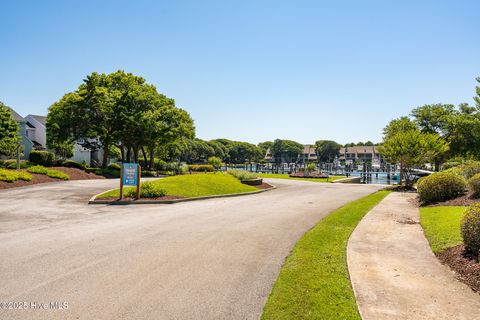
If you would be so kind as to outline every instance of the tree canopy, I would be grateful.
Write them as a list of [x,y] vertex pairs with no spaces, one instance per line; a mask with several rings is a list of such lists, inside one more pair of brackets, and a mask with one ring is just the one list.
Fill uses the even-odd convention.
[[13,156],[16,152],[20,142],[19,139],[19,126],[17,122],[13,119],[11,111],[7,106],[0,102],[0,155]]
[[273,142],[272,149],[272,155],[274,159],[275,163],[284,163],[282,162],[290,163],[298,161],[298,157],[303,151],[303,145],[297,142],[290,140],[277,139]]
[[[47,117],[47,143],[49,147],[56,149],[61,145],[72,143],[77,140],[83,141],[84,146],[93,149],[102,147],[108,151],[112,145],[120,149],[122,160],[138,162],[139,152],[143,152],[145,159],[149,153],[152,164],[156,147],[172,143],[183,138],[191,138],[195,135],[193,121],[187,112],[176,107],[174,100],[159,93],[154,86],[146,83],[144,78],[122,71],[117,71],[110,74],[93,73],[86,78],[76,91],[66,94],[57,102],[50,107]],[[107,165],[109,152],[104,152],[103,165]]]
[[328,140],[320,140],[315,142],[316,153],[319,161],[324,162],[333,162],[336,156],[338,156],[341,145],[334,141]]

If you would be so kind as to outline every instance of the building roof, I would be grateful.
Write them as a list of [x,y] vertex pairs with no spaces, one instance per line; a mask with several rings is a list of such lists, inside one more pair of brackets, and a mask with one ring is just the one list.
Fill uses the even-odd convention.
[[25,119],[16,112],[16,111],[9,107],[6,107],[11,110],[12,118],[16,121],[25,121]]
[[34,115],[28,115],[33,118],[45,126],[46,126],[46,116]]
[[315,145],[311,145],[307,144],[308,145],[304,145],[303,153],[306,154],[312,154],[316,153],[315,149]]
[[355,147],[340,148],[340,154],[348,153],[363,154],[369,154],[373,153],[374,154],[378,154],[379,152],[376,146],[353,146]]

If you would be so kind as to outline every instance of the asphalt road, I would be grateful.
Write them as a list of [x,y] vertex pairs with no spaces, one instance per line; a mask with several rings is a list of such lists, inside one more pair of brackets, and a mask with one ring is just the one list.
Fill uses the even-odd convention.
[[[29,310],[0,310],[0,319],[258,319],[282,264],[298,239],[321,219],[337,207],[377,190],[379,186],[328,184],[288,180],[270,180],[278,189],[256,195],[163,205],[146,205],[114,206],[85,204],[92,194],[116,186],[116,180],[90,180],[55,183],[0,191],[0,309],[6,309],[2,302],[12,302],[6,307],[25,308]],[[49,302],[68,303],[68,309],[52,310]]]

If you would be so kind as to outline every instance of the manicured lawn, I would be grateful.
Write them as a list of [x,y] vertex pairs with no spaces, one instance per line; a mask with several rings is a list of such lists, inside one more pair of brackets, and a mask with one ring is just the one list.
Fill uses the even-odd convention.
[[[259,190],[258,188],[242,184],[239,180],[228,174],[222,173],[209,173],[205,174],[191,174],[175,176],[155,180],[153,183],[166,190],[167,195],[189,197],[195,197],[215,195],[220,195],[249,192]],[[97,199],[119,196],[119,189],[101,194]]]
[[301,238],[284,264],[263,311],[262,319],[266,320],[293,319],[360,319],[348,272],[346,253],[346,249],[349,237],[361,219],[390,192],[388,191],[380,191],[350,203],[338,209],[321,221]]
[[329,182],[333,182],[333,181],[341,179],[346,178],[345,176],[330,176],[327,182],[327,179],[317,178],[299,178],[291,177],[287,174],[272,174],[268,173],[264,174],[259,173],[258,176],[264,178],[286,179],[297,180],[305,181],[322,182],[322,183]]
[[433,252],[437,253],[454,246],[462,244],[462,238],[460,230],[461,221],[466,211],[467,207],[455,206],[445,206],[441,207],[426,207],[420,209],[420,221]]

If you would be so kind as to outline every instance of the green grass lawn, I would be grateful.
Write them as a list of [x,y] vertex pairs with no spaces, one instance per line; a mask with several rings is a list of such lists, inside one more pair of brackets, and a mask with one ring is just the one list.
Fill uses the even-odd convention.
[[420,221],[433,252],[437,253],[454,246],[461,244],[463,243],[460,229],[461,221],[466,211],[467,207],[451,206],[441,206],[437,207],[426,207],[420,209]]
[[[228,174],[220,173],[209,173],[205,174],[201,174],[181,175],[164,178],[156,180],[153,183],[166,190],[167,195],[189,197],[195,197],[241,193],[255,191],[260,189],[255,187],[242,184],[239,180]],[[97,197],[98,199],[115,196],[119,197],[119,189],[107,192],[106,192]],[[128,187],[124,189],[133,188],[134,187]]]
[[327,179],[317,178],[299,178],[291,177],[287,174],[276,174],[264,173],[266,174],[259,173],[258,176],[264,178],[286,179],[297,180],[305,181],[322,182],[322,183],[329,182],[333,182],[333,181],[341,179],[346,178],[345,176],[331,176]]
[[349,277],[347,264],[346,249],[349,237],[361,219],[390,192],[388,191],[380,191],[350,203],[338,209],[321,221],[301,238],[284,264],[263,311],[262,320],[294,319],[361,319],[358,312],[354,295]]

